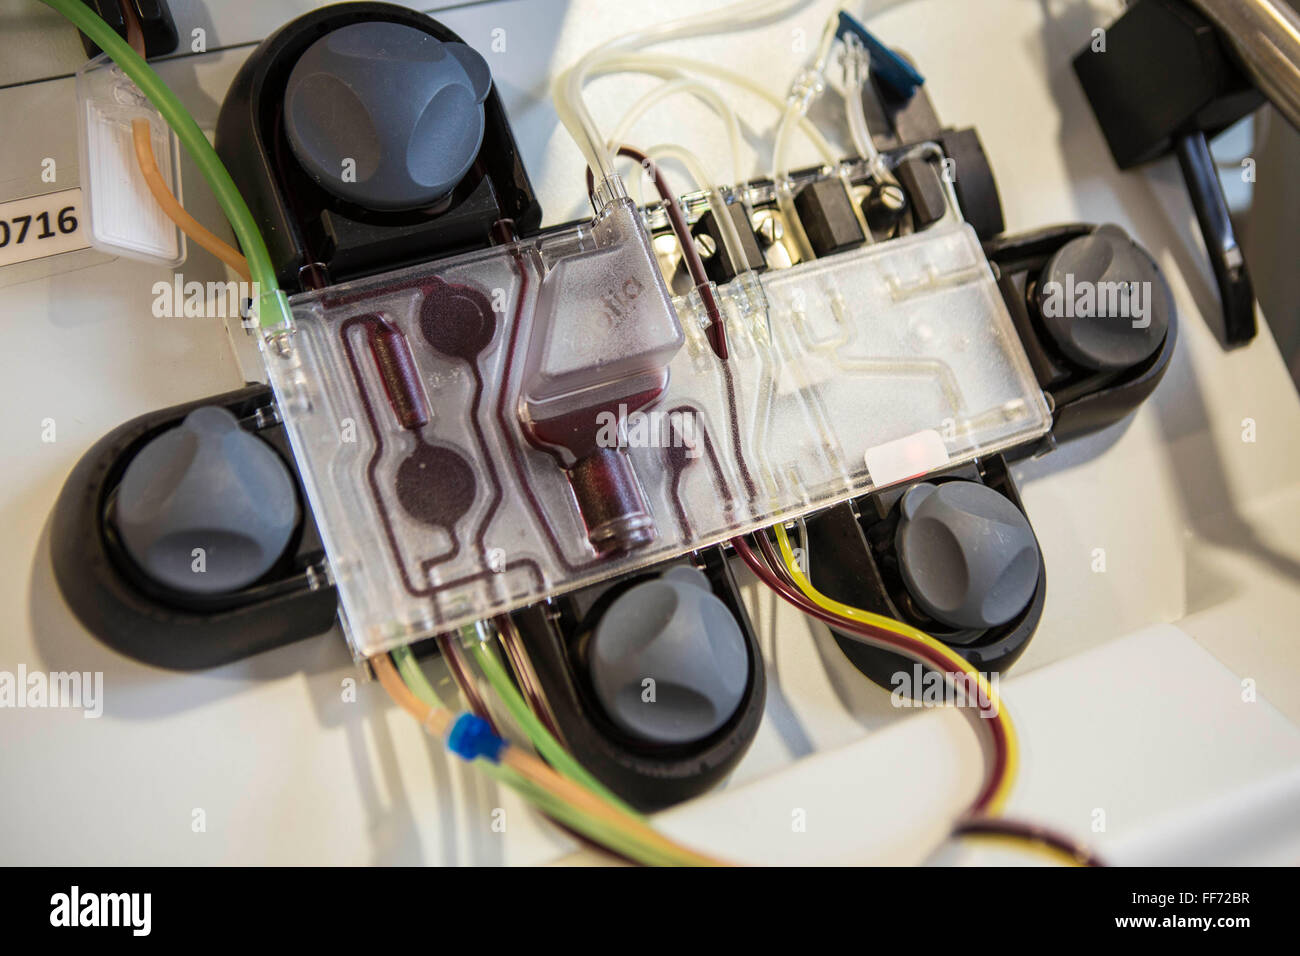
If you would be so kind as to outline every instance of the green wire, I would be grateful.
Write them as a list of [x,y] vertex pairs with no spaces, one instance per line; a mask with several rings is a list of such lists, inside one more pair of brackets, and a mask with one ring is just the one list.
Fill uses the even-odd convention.
[[553,794],[524,777],[512,768],[480,760],[474,763],[482,766],[495,779],[514,790],[547,816],[609,849],[629,859],[649,866],[681,866],[683,862],[665,851],[648,845],[609,824],[589,816]]
[[70,21],[106,53],[137,85],[168,123],[212,189],[232,228],[248,262],[250,275],[259,288],[258,318],[265,328],[269,317],[271,327],[289,328],[293,321],[287,298],[280,288],[267,248],[251,212],[222,162],[187,109],[152,68],[110,27],[80,0],[41,0]]
[[[523,726],[533,744],[561,773],[641,820],[640,814],[628,807],[593,778],[554,738],[534,715],[518,693],[498,661],[475,640],[476,653],[487,653],[488,659],[485,665],[481,657],[479,661],[492,687],[498,692],[512,717]],[[432,705],[445,707],[424,673],[419,667],[409,647],[402,647],[391,652],[399,672],[415,694],[423,701]],[[535,738],[528,725],[540,735]],[[560,766],[567,763],[567,768]]]
[[[265,307],[269,299],[272,327],[291,327],[292,317],[285,294],[281,291],[265,242],[248,207],[224,165],[187,109],[157,74],[113,29],[79,0],[41,0],[83,32],[132,79],[177,134],[178,139],[209,184],[223,210],[248,261],[250,276],[260,286],[259,322],[269,314]],[[640,816],[606,789],[559,745],[521,699],[496,659],[476,644],[477,657],[489,681],[505,701],[508,710],[545,758],[562,773],[634,816]],[[547,812],[569,825],[611,846],[630,842],[611,827],[586,817],[505,767],[483,761],[489,773],[521,792],[531,791],[528,798],[539,804],[551,804]],[[437,695],[408,652],[393,655],[412,690],[426,702],[438,704]],[[638,845],[633,858],[659,857],[659,862],[673,862],[668,854]],[[594,830],[607,831],[596,838]]]
[[[248,207],[225,166],[187,109],[157,74],[113,29],[79,0],[41,0],[69,21],[105,52],[140,89],[168,123],[212,189],[247,259],[251,279],[260,286],[259,322],[270,315],[269,328],[291,328],[292,316],[285,293],[280,289],[267,246]],[[671,865],[677,862],[671,855],[626,836],[615,828],[587,816],[509,768],[489,761],[476,761],[489,775],[511,787],[550,816],[633,859],[654,865]],[[541,753],[564,774],[633,815],[640,817],[599,783],[570,756],[531,713],[496,660],[481,647],[477,648],[479,663],[515,718]],[[442,705],[408,649],[404,648],[392,656],[412,692],[432,706]]]
[[538,753],[560,773],[638,819],[645,818],[611,792],[593,776],[559,743],[525,702],[496,656],[478,637],[470,625],[466,633],[473,634],[472,647],[475,658],[489,683],[501,699],[509,714],[524,731]]
[[404,646],[389,652],[402,678],[418,699],[431,706],[448,709],[416,661],[414,655],[409,646]]
[[[508,766],[477,759],[474,764],[498,782],[514,790],[549,817],[629,858],[648,865],[664,866],[677,865],[678,861],[656,847],[647,846],[605,822],[589,817]],[[390,653],[404,681],[417,698],[428,705],[442,707],[443,703],[416,660],[409,647],[401,647]]]

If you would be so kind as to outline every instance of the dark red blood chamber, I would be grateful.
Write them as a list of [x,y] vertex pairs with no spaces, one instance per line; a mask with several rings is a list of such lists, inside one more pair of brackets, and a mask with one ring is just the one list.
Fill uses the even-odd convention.
[[473,469],[461,455],[450,448],[422,443],[399,465],[396,480],[397,498],[409,515],[423,523],[452,531],[473,505],[477,492],[477,485]]
[[462,359],[472,365],[480,353],[490,344],[496,329],[496,316],[487,297],[479,290],[463,285],[448,283],[436,277],[422,287],[423,297],[420,320],[421,332],[429,345],[441,354]]
[[568,476],[592,545],[602,555],[625,553],[650,543],[655,537],[654,523],[626,453],[616,448],[599,448],[568,470]]
[[655,403],[667,388],[668,374],[664,369],[655,387],[612,397],[607,396],[598,403],[551,418],[524,422],[523,429],[530,442],[553,455],[565,469],[591,544],[601,556],[625,553],[650,543],[655,537],[654,521],[626,453],[618,447],[602,447],[598,442],[606,416],[629,415]]
[[367,340],[390,404],[401,426],[409,430],[418,430],[427,424],[430,418],[429,403],[408,342],[401,330],[382,317],[374,314],[366,319]]

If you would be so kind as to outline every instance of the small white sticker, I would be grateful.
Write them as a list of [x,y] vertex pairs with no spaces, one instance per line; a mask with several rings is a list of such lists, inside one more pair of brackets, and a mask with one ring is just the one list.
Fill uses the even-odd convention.
[[937,430],[927,429],[868,449],[865,454],[865,463],[873,485],[880,488],[927,474],[948,464],[949,456],[943,439]]
[[90,245],[83,226],[82,190],[78,187],[0,204],[0,267],[86,248]]

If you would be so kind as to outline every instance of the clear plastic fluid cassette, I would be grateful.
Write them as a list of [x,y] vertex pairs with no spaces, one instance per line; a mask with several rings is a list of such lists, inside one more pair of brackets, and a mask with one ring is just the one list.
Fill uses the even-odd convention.
[[672,298],[653,255],[642,214],[628,199],[615,199],[589,224],[293,297],[295,329],[268,340],[264,355],[338,589],[349,641],[363,657],[816,510],[898,481],[1031,441],[1049,430],[1050,416],[976,236],[960,218],[949,190],[950,214],[926,231],[738,279],[715,288],[730,353],[721,360],[705,334],[708,319],[698,293]]

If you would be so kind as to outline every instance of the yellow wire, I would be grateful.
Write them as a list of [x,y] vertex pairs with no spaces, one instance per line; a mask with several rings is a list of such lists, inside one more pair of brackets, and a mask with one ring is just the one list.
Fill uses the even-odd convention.
[[987,833],[971,833],[958,834],[962,839],[977,840],[998,844],[1008,849],[1031,852],[1058,864],[1074,867],[1086,867],[1086,862],[1072,852],[1026,835]]
[[783,525],[779,523],[774,526],[780,552],[792,579],[809,600],[826,610],[860,623],[886,630],[920,644],[942,656],[956,672],[960,672],[973,679],[995,713],[999,714],[1003,722],[1006,740],[1006,763],[1003,775],[996,788],[985,812],[990,816],[1001,813],[1006,804],[1018,768],[1019,758],[1019,747],[1016,733],[1008,712],[987,680],[966,660],[946,645],[924,632],[903,622],[842,603],[831,598],[816,589],[800,568]]

